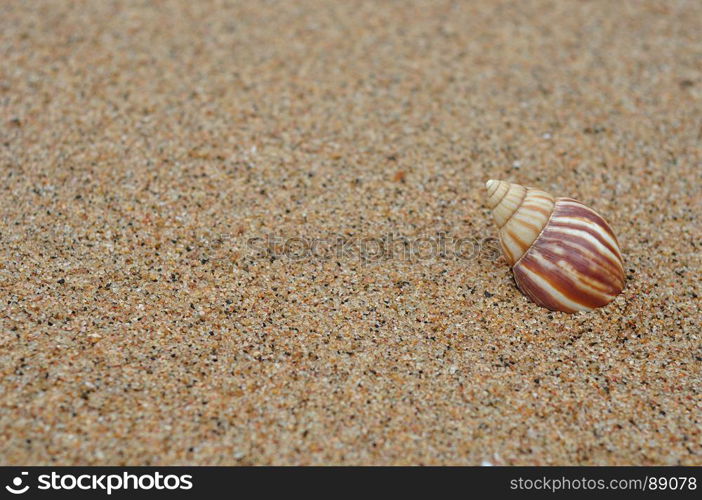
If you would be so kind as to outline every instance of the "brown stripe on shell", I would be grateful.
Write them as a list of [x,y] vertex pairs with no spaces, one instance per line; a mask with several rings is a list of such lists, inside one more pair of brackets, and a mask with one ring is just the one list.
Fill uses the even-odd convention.
[[563,257],[550,250],[548,246],[560,247],[575,261],[579,272],[596,275],[599,281],[603,283],[613,282],[612,288],[620,288],[624,285],[620,280],[623,274],[619,261],[614,261],[608,256],[599,251],[591,242],[584,238],[548,230],[540,244],[541,251],[549,254],[554,259]]
[[547,210],[543,207],[541,206],[526,203],[522,205],[522,209],[524,209],[540,213],[547,217],[550,216],[550,211]]
[[572,261],[561,259],[568,263],[559,265],[557,262],[549,262],[546,255],[535,252],[524,264],[525,267],[545,279],[554,290],[561,294],[567,299],[588,308],[598,307],[609,302],[613,296],[602,291],[592,287],[587,281],[594,279],[590,276],[586,282],[583,278],[577,271],[574,273],[566,267]]
[[551,222],[548,227],[548,231],[544,236],[557,240],[561,238],[572,243],[582,243],[588,249],[594,253],[600,254],[610,262],[614,268],[618,269],[623,267],[619,249],[614,247],[600,236],[593,228],[569,223],[559,218],[552,218]]
[[[509,193],[511,188],[509,185],[503,194],[497,202],[493,204],[493,208],[499,205]],[[494,190],[496,191],[499,187],[499,186]]]
[[573,236],[563,231],[558,232],[559,229],[567,229],[584,232],[594,239],[610,251],[613,256],[617,259],[617,263],[614,264],[623,268],[620,251],[614,247],[591,227],[570,223],[565,219],[561,218],[554,220],[553,217],[549,226],[552,230],[560,235]]
[[512,265],[516,262],[514,257],[505,244],[502,238],[500,238],[500,244],[504,255],[510,265]]
[[519,210],[522,205],[527,197],[528,189],[529,188],[525,189],[521,200],[515,208],[511,215],[505,220],[504,224],[501,225],[500,228],[504,227]]
[[522,251],[526,251],[529,247],[528,243],[525,242],[517,235],[513,232],[508,230],[506,232],[510,239],[514,241],[522,250]]
[[[538,234],[541,232],[542,228],[538,227],[530,222],[528,222],[520,215],[521,216],[516,219],[516,221],[519,225],[530,229],[533,233]],[[504,227],[507,229],[509,229],[506,224]]]
[[592,209],[573,199],[569,198],[559,198],[556,200],[559,205],[559,216],[581,218],[586,219],[605,230],[608,234],[618,245],[618,241],[614,233],[606,221],[596,212]]
[[[554,201],[553,198],[549,198],[548,196],[536,194],[532,193],[530,196],[534,199],[538,199],[547,201],[551,202]],[[526,188],[529,189],[531,188]]]
[[[604,219],[593,211],[574,200],[561,198],[556,201],[551,219],[537,239],[513,267],[515,280],[522,291],[536,303],[549,309],[570,312],[604,306],[612,300],[624,287],[624,272],[617,240]],[[616,249],[598,232],[595,226],[606,233],[617,245]],[[580,234],[568,234],[565,230],[579,230]],[[599,245],[609,251],[604,251]]]
[[[619,280],[618,275],[605,268],[601,260],[596,257],[594,261],[590,256],[579,250],[576,245],[562,245],[558,243],[555,244],[566,251],[563,255],[556,253],[552,250],[553,246],[548,244],[546,240],[540,241],[537,252],[545,259],[554,264],[563,274],[567,274],[577,287],[577,281],[580,281],[586,286],[593,288],[599,292],[610,295],[616,295],[621,289],[622,284]],[[576,274],[572,276],[570,270],[558,265],[560,261],[564,261],[567,266],[571,266]]]
[[533,281],[523,268],[515,266],[513,269],[515,280],[519,289],[536,304],[554,311],[575,312],[578,310],[560,302],[556,297],[552,295],[539,283]]

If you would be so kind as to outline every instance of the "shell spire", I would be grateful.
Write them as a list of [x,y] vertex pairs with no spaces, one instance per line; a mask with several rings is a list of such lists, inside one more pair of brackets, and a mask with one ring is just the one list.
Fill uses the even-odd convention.
[[486,184],[489,198],[488,203],[500,231],[500,236],[503,252],[510,265],[514,265],[530,247],[544,228],[554,208],[555,200],[550,194],[540,190],[498,180],[489,180]]
[[497,180],[489,180],[486,184],[488,195],[488,203],[498,227],[502,250],[513,271],[516,283],[522,292],[538,304],[549,309],[568,312],[593,309],[607,304],[621,292],[625,284],[623,261],[618,241],[609,225],[597,212],[577,201],[569,198],[556,198],[541,190]]

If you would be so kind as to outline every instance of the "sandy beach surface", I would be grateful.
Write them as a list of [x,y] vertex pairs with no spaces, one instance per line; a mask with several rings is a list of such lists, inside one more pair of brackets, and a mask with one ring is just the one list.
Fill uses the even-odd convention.
[[[695,1],[386,1],[0,1],[0,464],[702,464],[702,3]],[[627,288],[610,306],[588,313],[552,313],[529,302],[519,291],[495,243],[496,229],[485,204],[485,180],[505,179],[581,200],[603,214],[619,236],[626,266]]]

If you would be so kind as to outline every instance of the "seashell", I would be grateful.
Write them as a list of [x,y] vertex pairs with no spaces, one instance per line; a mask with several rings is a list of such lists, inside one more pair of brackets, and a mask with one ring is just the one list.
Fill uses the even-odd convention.
[[504,256],[512,267],[515,280],[520,290],[537,304],[552,310],[568,312],[585,311],[608,304],[623,290],[625,279],[622,256],[617,239],[607,222],[594,210],[571,198],[555,198],[545,191],[497,180],[489,180],[486,184],[488,192],[488,204],[500,229],[499,237]]

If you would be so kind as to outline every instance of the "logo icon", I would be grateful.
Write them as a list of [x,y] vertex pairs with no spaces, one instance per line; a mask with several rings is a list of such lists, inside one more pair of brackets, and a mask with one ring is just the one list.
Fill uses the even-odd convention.
[[[23,494],[29,489],[29,485],[25,485],[24,487],[20,488],[23,482],[22,477],[18,476],[13,478],[12,483],[15,488],[9,485],[4,486],[10,493],[17,494]],[[27,476],[29,472],[21,472],[21,476]]]

